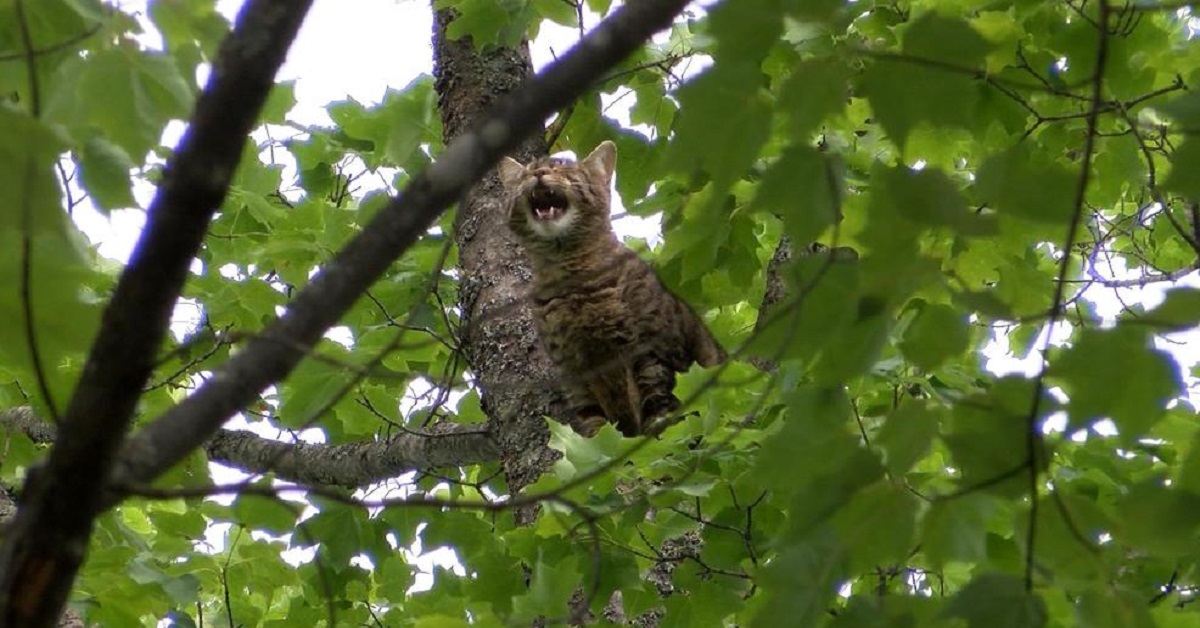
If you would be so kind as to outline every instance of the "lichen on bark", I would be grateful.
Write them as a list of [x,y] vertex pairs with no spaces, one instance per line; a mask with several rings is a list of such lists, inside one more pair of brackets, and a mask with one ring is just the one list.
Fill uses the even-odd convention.
[[[482,405],[501,451],[501,462],[510,491],[514,493],[535,481],[559,454],[546,446],[549,434],[544,417],[562,417],[563,403],[556,388],[553,368],[541,349],[524,299],[531,275],[528,261],[503,221],[502,192],[497,176],[492,172],[470,190],[459,203],[454,223],[460,270],[459,305],[463,320],[460,342],[481,393]],[[455,10],[447,9],[436,12],[434,28],[434,77],[446,142],[464,133],[492,103],[521,84],[533,71],[527,41],[514,46],[492,46],[482,51],[467,37],[452,41],[446,34],[446,26],[455,18]],[[547,152],[547,145],[541,136],[528,138],[513,156],[522,161]],[[528,520],[535,511],[528,510],[517,513],[518,520]]]

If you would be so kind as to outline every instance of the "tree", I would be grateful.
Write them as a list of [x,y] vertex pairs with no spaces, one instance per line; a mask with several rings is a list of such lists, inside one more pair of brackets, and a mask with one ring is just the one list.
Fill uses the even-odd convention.
[[[80,0],[16,0],[0,8],[0,256],[0,416],[8,434],[2,468],[7,527],[0,550],[0,625],[53,625],[69,595],[75,610],[96,625],[173,624],[446,626],[608,622],[666,626],[889,625],[1191,625],[1197,581],[1200,425],[1179,362],[1163,347],[1200,322],[1200,297],[1185,282],[1200,265],[1200,191],[1193,176],[1200,58],[1188,3],[1038,2],[724,2],[699,12],[676,0],[493,3],[485,0],[436,3],[434,72],[375,104],[332,103],[333,128],[304,128],[288,141],[245,139],[259,125],[285,125],[292,97],[273,77],[310,3],[250,0],[231,28],[206,0],[157,1],[148,16],[167,42],[163,53],[141,49],[128,36],[138,25],[122,11]],[[590,147],[607,138],[619,146],[617,190],[630,214],[663,217],[663,246],[645,251],[669,286],[696,307],[737,358],[718,370],[688,372],[677,387],[686,411],[660,438],[626,439],[610,428],[587,440],[558,423],[562,406],[519,297],[529,270],[498,218],[497,158]],[[82,193],[103,210],[130,207],[134,178],[158,186],[136,254],[117,268],[83,245],[69,214]],[[588,10],[608,17],[575,48],[532,80],[527,43],[545,19],[578,27]],[[431,590],[411,593],[414,542],[454,550],[464,573],[437,572]],[[274,440],[220,426],[236,413],[287,432],[318,428],[325,443]],[[1031,374],[996,375],[984,356],[994,342],[1038,362]],[[183,339],[168,333],[171,311],[184,298],[202,317]],[[189,130],[174,151],[156,146],[165,123],[187,117]],[[254,474],[234,485],[214,483],[209,460]],[[392,177],[387,190],[355,192],[362,172]],[[218,552],[201,543],[210,526],[229,527]],[[610,98],[630,102],[628,126],[609,116]],[[296,160],[296,182],[270,156],[285,153]],[[191,79],[202,62],[214,69],[202,91]],[[683,63],[711,60],[704,72],[681,76]],[[310,552],[293,567],[286,549]]]

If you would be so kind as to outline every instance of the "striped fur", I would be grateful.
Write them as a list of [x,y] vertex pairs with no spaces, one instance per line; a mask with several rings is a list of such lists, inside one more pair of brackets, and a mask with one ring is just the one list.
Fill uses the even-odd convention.
[[612,422],[626,436],[644,435],[651,419],[678,411],[680,401],[673,395],[676,373],[686,371],[694,361],[709,367],[724,361],[726,354],[694,312],[662,284],[650,266],[620,242],[612,230],[610,218],[610,188],[617,150],[611,142],[603,142],[580,163],[558,158],[542,158],[527,165],[506,158],[498,168],[507,193],[508,223],[530,257],[534,272],[531,301],[536,326],[546,352],[558,368],[576,431],[591,436],[605,421]]

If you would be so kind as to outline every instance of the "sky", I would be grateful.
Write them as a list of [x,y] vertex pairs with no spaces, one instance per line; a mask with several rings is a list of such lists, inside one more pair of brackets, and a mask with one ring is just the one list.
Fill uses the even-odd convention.
[[[422,73],[432,73],[431,16],[428,3],[420,0],[316,0],[280,73],[279,80],[296,80],[297,106],[288,117],[303,125],[331,125],[323,107],[331,102],[351,98],[363,103],[379,103],[388,87],[401,88]],[[75,221],[106,257],[127,260],[145,219],[141,209],[119,210],[106,217],[84,207],[76,208]],[[1120,312],[1121,302],[1153,305],[1160,301],[1169,284],[1153,284],[1146,287],[1117,290],[1092,289],[1088,295],[1103,318],[1111,320]],[[984,349],[988,369],[998,373],[1035,374],[1042,366],[1037,350],[1025,356],[1013,355],[1002,337]],[[531,51],[536,68],[544,65],[575,42],[579,34],[573,29],[546,23]],[[1200,358],[1200,336],[1195,331],[1176,334],[1158,344],[1175,357],[1189,384],[1195,383],[1189,372]],[[619,235],[646,238],[652,245],[660,241],[659,220],[628,217],[615,222]],[[416,562],[425,573],[418,575],[417,589],[427,588],[431,582],[430,565],[457,566],[452,553],[427,553]],[[184,306],[176,313],[177,333],[196,321],[196,312]],[[141,208],[147,207],[155,190],[144,182],[135,188],[135,196]],[[161,41],[148,20],[140,20],[148,32],[140,40],[150,48],[161,48]],[[208,537],[209,550],[220,550],[227,526],[215,526]],[[119,0],[113,3],[132,13],[145,15],[145,0]],[[243,0],[218,0],[218,10],[232,19]],[[237,481],[245,476],[216,465],[215,480],[225,482]],[[173,123],[164,134],[164,145],[174,145],[183,129],[182,123]],[[267,437],[280,438],[282,434],[236,420],[229,427],[253,429]],[[1111,270],[1114,279],[1128,278],[1133,275],[1119,266]],[[628,120],[619,103],[608,112],[618,119]],[[324,436],[316,429],[305,434],[305,440],[322,441]],[[1181,283],[1195,287],[1200,284],[1194,273]],[[295,552],[291,558],[302,561],[312,553]],[[705,64],[701,62],[688,69],[688,75],[700,71]],[[586,26],[595,26],[597,16],[585,16]],[[1066,335],[1060,330],[1054,334],[1057,343]]]

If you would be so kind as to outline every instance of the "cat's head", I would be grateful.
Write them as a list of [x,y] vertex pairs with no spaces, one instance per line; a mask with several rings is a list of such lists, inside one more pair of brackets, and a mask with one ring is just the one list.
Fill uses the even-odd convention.
[[612,142],[603,141],[583,161],[552,157],[540,158],[526,165],[505,156],[497,168],[507,195],[508,225],[527,246],[552,245],[557,248],[611,231],[610,213],[610,187],[616,159],[616,149]]

